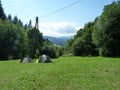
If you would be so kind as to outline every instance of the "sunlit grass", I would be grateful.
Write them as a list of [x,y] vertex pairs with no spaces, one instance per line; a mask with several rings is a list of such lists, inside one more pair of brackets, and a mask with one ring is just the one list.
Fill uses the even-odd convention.
[[19,63],[19,61],[1,61],[0,64],[0,90],[119,90],[120,88],[120,58],[114,58],[94,57],[75,57],[69,56],[71,57],[63,57],[56,59],[51,60],[54,62],[50,63],[44,64],[35,63],[31,63],[23,64]]

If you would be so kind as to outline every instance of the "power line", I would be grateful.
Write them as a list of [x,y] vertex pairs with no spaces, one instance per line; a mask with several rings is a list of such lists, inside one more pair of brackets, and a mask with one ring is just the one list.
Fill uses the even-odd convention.
[[39,17],[42,18],[55,14],[68,8],[80,2],[81,1],[83,0],[78,0],[62,8],[52,12],[42,16]]

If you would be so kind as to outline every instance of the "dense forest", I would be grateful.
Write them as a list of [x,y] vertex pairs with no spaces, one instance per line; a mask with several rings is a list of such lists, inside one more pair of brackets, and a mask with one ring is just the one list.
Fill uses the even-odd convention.
[[94,20],[93,22],[89,22],[86,24],[85,25],[83,29],[80,29],[74,37],[74,39],[69,40],[67,44],[67,48],[65,48],[74,54],[74,55],[79,56],[86,56],[90,55],[95,56],[99,55],[102,56],[107,56],[113,57],[120,56],[120,1],[116,1],[109,5],[107,5],[105,6],[103,11],[101,15]]
[[93,22],[89,22],[86,24],[85,24],[84,28],[80,29],[74,37],[74,38],[68,41],[66,46],[64,48],[62,47],[53,45],[48,39],[44,39],[42,33],[37,28],[32,26],[32,21],[30,20],[28,24],[23,24],[23,22],[16,16],[13,17],[10,15],[7,16],[4,11],[4,8],[2,7],[1,0],[0,2],[0,60],[5,60],[18,59],[24,57],[24,55],[29,55],[33,58],[35,58],[41,54],[46,54],[53,58],[59,57],[59,56],[63,55],[64,52],[71,53],[74,55],[79,56],[99,56],[97,55],[104,56],[108,56],[113,57],[120,56],[120,1],[113,2],[112,4],[108,5],[105,6],[103,11],[101,15],[94,20]]
[[29,55],[33,58],[35,58],[41,54],[46,54],[53,58],[59,57],[63,53],[61,48],[58,46],[54,46],[48,39],[44,39],[42,34],[37,28],[32,26],[32,22],[30,19],[29,24],[24,25],[22,21],[16,16],[12,17],[11,15],[6,16],[6,15],[2,6],[1,1],[0,2],[0,60],[4,60],[19,59],[25,56],[25,55]]

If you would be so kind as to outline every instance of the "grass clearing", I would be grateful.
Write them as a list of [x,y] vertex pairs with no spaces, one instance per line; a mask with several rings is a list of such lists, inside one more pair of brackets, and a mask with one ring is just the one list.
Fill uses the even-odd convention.
[[1,61],[0,64],[0,90],[119,90],[120,88],[120,58],[115,58],[95,57],[74,57],[70,56],[68,57],[61,57],[57,59],[52,59],[53,63],[49,63],[45,64],[41,63],[39,64],[35,63],[31,63],[23,64],[19,63],[19,61]]

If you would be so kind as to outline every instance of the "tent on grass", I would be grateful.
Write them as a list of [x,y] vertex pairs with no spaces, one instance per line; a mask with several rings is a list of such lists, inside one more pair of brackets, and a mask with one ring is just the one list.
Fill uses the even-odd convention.
[[50,57],[47,55],[44,54],[40,56],[39,59],[38,63],[50,63],[51,61]]
[[33,61],[33,60],[29,55],[25,55],[25,57],[21,59],[20,63],[32,63]]

